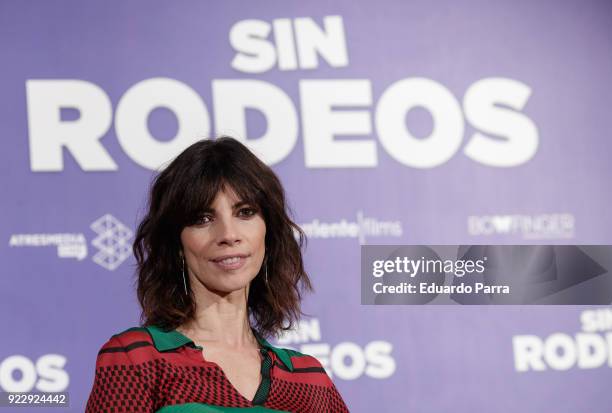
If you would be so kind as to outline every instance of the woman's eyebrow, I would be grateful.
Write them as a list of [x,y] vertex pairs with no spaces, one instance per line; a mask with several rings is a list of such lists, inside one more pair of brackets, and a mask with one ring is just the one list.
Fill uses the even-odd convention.
[[[249,205],[250,203],[246,201],[239,201],[234,204],[232,208],[235,209],[239,208],[245,205]],[[208,208],[206,208],[201,212],[206,213],[212,213],[216,212],[214,208],[210,207]]]

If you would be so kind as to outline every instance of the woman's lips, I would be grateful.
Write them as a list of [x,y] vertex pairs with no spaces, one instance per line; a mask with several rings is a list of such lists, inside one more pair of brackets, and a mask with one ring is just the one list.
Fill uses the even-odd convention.
[[214,261],[212,261],[217,267],[223,270],[235,270],[241,268],[245,263],[248,256],[246,257],[238,257],[232,258],[228,260]]

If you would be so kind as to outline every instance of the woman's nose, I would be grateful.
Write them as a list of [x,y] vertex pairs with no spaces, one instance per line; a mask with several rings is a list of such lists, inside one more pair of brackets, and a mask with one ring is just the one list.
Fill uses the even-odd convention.
[[240,240],[239,232],[236,224],[231,216],[230,218],[221,218],[217,221],[218,223],[218,243],[221,244],[225,243],[226,244],[232,245]]

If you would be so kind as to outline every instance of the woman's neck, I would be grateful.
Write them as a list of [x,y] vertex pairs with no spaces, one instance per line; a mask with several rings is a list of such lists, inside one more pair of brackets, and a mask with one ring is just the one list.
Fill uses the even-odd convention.
[[177,330],[193,340],[202,343],[213,343],[234,348],[251,347],[257,344],[257,340],[252,331],[249,321],[246,298],[247,291],[242,292],[238,291],[230,293],[224,296],[217,295],[209,291],[203,294],[196,294],[196,315],[192,320],[180,326]]

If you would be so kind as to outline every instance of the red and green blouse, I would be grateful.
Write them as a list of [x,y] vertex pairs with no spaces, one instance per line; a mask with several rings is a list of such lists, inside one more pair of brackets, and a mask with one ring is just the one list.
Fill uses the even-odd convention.
[[216,363],[205,361],[201,347],[176,330],[166,331],[154,326],[131,328],[113,336],[102,346],[97,357],[94,382],[86,407],[86,413],[197,413],[220,412],[301,412],[324,413],[349,412],[345,404],[333,383],[318,360],[313,357],[292,350],[274,347],[255,332],[262,354],[261,375],[262,379],[253,400],[248,400],[236,390]]

